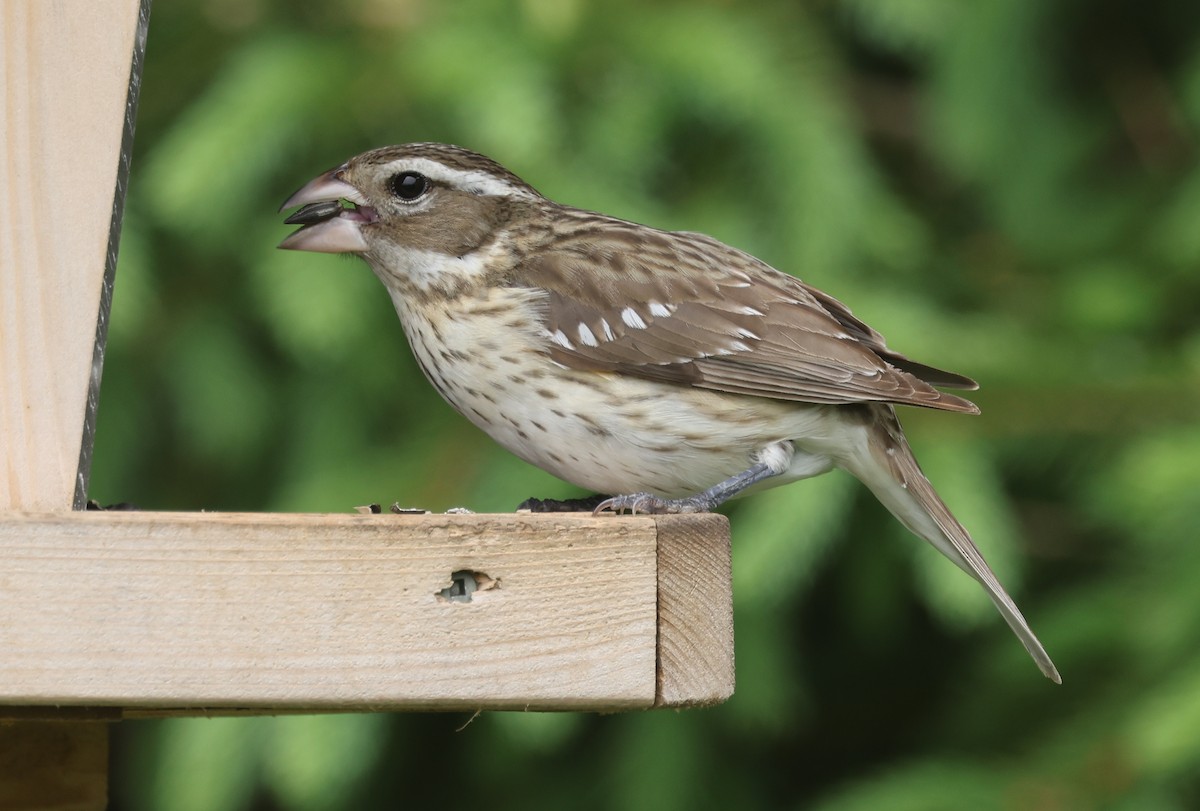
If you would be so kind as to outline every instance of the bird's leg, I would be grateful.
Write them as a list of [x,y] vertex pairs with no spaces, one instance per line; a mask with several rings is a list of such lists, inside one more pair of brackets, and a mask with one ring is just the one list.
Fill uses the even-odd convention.
[[517,507],[517,511],[527,510],[537,513],[562,512],[591,512],[601,503],[609,498],[609,496],[600,494],[586,497],[562,500],[529,498],[524,501]]
[[781,472],[765,462],[758,462],[748,469],[726,479],[696,495],[675,499],[664,499],[649,493],[638,493],[616,496],[603,501],[595,507],[594,514],[609,511],[616,513],[626,512],[635,513],[667,514],[707,512],[752,486]]
[[665,499],[646,492],[611,497],[595,507],[594,514],[609,511],[616,513],[626,512],[663,514],[707,512],[759,482],[781,474],[790,468],[794,455],[794,447],[791,441],[783,440],[765,445],[755,453],[753,466],[730,477],[695,495],[677,499]]

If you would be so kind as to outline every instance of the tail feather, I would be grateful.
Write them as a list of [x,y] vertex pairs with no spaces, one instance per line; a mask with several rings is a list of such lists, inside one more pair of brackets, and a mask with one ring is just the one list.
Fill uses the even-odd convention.
[[904,437],[893,409],[889,406],[880,405],[871,407],[871,417],[866,428],[866,446],[843,465],[869,487],[881,503],[912,532],[927,541],[980,583],[1010,627],[1044,674],[1054,682],[1061,684],[1061,678],[1053,662],[1017,607],[997,578],[966,530],[950,512],[921,470]]

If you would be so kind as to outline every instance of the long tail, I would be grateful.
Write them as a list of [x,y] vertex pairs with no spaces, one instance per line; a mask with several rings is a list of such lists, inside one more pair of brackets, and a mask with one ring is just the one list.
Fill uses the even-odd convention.
[[1000,583],[966,530],[953,516],[922,472],[903,434],[892,407],[887,405],[874,405],[869,408],[864,447],[843,463],[844,467],[868,486],[883,505],[912,532],[930,543],[982,585],[1006,621],[1044,674],[1056,683],[1061,684],[1061,677],[1042,645],[1011,598]]

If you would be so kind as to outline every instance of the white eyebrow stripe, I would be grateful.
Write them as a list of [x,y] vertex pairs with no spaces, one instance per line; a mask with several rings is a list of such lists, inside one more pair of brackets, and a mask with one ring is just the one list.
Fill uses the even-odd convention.
[[599,344],[594,334],[586,324],[580,323],[578,326],[577,330],[580,340],[584,345],[594,347],[598,346]]
[[621,320],[628,326],[637,329],[645,329],[647,325],[640,315],[631,307],[626,307],[621,312]]
[[434,160],[417,157],[409,157],[395,160],[386,165],[388,170],[392,174],[407,171],[418,172],[433,180],[476,194],[487,196],[510,196],[528,199],[535,199],[533,195],[526,189],[513,185],[504,179],[480,170],[462,170],[453,168]]

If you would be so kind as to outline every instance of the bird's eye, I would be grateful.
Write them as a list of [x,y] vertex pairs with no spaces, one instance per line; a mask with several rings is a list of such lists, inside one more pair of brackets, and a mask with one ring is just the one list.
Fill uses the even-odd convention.
[[411,171],[406,171],[393,176],[390,181],[391,190],[397,197],[404,201],[414,201],[426,193],[430,185],[429,180],[422,174]]

